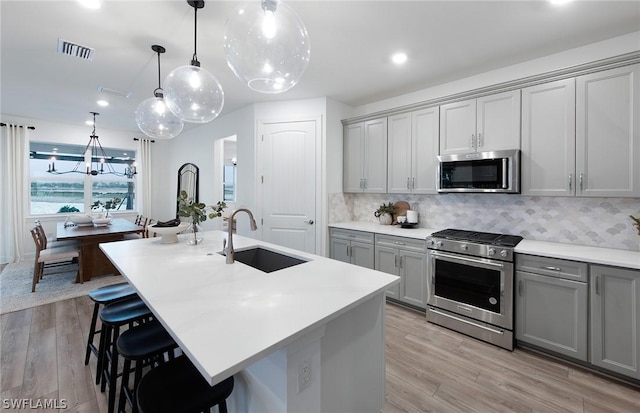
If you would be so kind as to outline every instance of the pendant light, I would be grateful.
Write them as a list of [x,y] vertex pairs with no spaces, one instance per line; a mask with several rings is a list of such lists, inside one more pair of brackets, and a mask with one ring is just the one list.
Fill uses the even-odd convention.
[[224,92],[218,80],[210,73],[200,67],[200,63],[197,59],[196,47],[197,43],[197,10],[204,7],[204,1],[186,1],[194,10],[195,21],[194,28],[194,53],[190,64],[176,68],[167,76],[164,83],[165,101],[169,109],[178,117],[184,121],[196,123],[206,123],[211,121],[219,115],[224,105]]
[[244,82],[252,89],[262,93],[273,94],[287,91],[298,83],[310,60],[310,44],[308,34],[304,23],[292,8],[278,0],[262,0],[244,4],[236,8],[226,23],[224,45],[227,63],[237,77]]
[[168,109],[163,97],[163,89],[161,88],[160,55],[166,51],[164,47],[159,45],[152,45],[151,49],[157,53],[158,65],[158,87],[154,91],[154,97],[145,100],[139,104],[135,111],[135,117],[137,125],[141,131],[151,138],[168,139],[172,138],[180,134],[183,129],[184,124],[182,120],[175,115]]

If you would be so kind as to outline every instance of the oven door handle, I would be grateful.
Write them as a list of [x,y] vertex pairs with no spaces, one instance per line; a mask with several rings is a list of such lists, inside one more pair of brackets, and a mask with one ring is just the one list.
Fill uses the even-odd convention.
[[432,256],[446,258],[457,261],[463,261],[472,263],[477,264],[481,264],[500,268],[504,268],[504,264],[500,262],[482,261],[471,258],[460,256],[451,255],[431,250],[430,253]]

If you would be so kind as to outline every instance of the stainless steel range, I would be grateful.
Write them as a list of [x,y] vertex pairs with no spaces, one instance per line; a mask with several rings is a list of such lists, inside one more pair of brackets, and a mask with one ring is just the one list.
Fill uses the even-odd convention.
[[432,233],[427,239],[428,256],[428,277],[427,320],[507,349],[513,350],[513,320],[514,248],[523,237],[518,236],[450,229]]

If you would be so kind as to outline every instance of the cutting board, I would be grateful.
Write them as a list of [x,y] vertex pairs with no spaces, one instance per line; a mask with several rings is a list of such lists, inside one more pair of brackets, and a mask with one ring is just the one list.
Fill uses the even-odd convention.
[[397,224],[397,217],[400,216],[406,216],[406,211],[411,209],[410,205],[408,202],[404,201],[398,201],[394,203],[395,211],[394,218],[392,224]]

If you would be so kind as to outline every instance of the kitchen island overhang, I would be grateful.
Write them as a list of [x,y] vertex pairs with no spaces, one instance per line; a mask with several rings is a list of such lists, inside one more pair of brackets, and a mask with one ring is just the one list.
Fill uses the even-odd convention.
[[[384,294],[388,288],[399,282],[399,277],[239,236],[233,236],[236,250],[259,246],[303,259],[307,262],[270,273],[265,273],[241,263],[227,264],[220,253],[226,234],[219,231],[203,232],[204,242],[193,247],[182,240],[176,244],[162,244],[154,238],[99,245],[107,256],[135,289],[211,385],[235,374],[238,382],[229,406],[234,411],[379,411],[384,404]],[[299,369],[309,366],[305,373]]]

